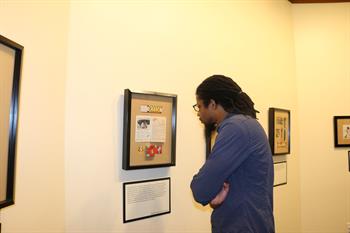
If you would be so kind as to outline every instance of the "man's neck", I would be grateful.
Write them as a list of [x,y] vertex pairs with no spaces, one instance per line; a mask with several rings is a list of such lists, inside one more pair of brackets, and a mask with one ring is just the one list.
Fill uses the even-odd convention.
[[220,106],[217,110],[217,115],[216,124],[218,125],[227,117],[229,113],[224,110],[222,106]]

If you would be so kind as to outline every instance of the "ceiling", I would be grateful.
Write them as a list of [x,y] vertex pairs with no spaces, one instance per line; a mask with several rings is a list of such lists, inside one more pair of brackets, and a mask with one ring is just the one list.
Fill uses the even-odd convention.
[[288,0],[292,3],[333,3],[346,2],[350,2],[350,0]]

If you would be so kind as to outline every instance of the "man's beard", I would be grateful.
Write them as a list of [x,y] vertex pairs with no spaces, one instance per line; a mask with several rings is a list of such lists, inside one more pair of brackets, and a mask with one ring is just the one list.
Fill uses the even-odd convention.
[[211,123],[209,124],[205,124],[205,137],[211,136],[212,132],[216,129],[216,125],[215,123]]

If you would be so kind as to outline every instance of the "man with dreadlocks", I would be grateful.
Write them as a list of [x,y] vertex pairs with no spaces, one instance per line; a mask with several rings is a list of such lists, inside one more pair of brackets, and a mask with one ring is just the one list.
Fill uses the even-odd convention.
[[212,233],[274,233],[273,200],[273,179],[274,175],[272,155],[266,135],[263,129],[256,119],[257,112],[254,108],[254,104],[250,98],[231,78],[221,75],[214,75],[204,80],[197,88],[196,93],[197,104],[193,106],[201,122],[209,127],[215,124],[218,134],[213,148],[205,163],[194,177],[191,183],[191,187],[195,200],[203,205],[209,204],[213,209],[211,219]]

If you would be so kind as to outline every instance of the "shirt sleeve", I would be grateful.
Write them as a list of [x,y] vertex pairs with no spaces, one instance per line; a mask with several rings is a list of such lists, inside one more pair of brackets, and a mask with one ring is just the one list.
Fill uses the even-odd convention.
[[239,124],[228,123],[228,124],[223,125],[218,135],[212,151],[204,165],[200,168],[199,172],[193,177],[191,184],[192,192],[195,200],[203,205],[207,205],[219,193],[222,188],[223,184],[236,170],[245,160],[249,154],[247,151],[249,143],[249,135],[243,123]]

